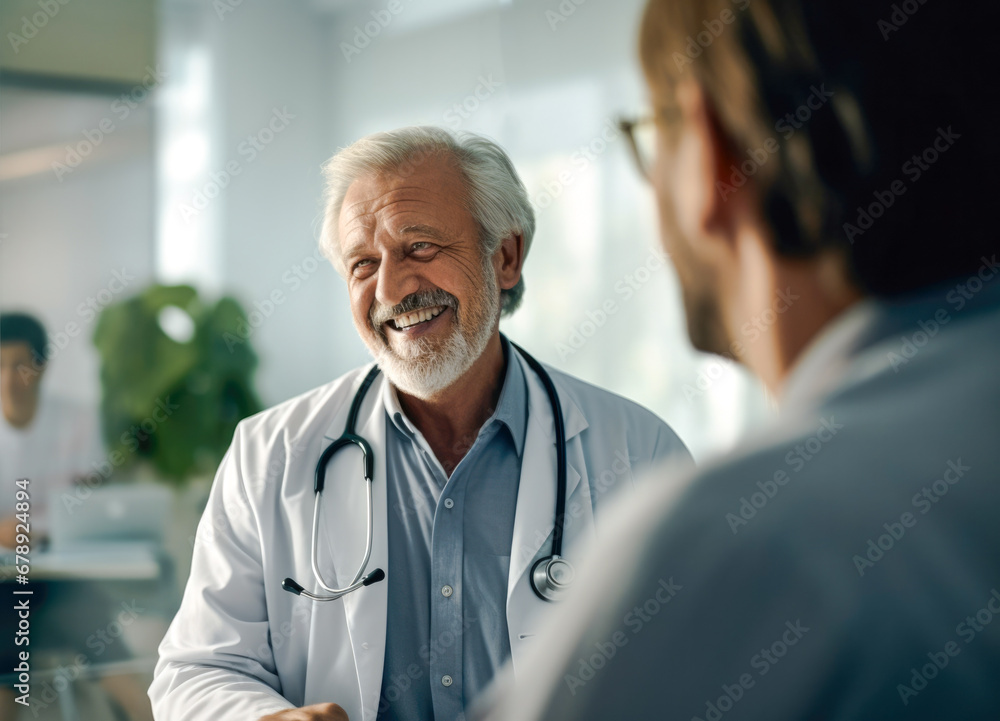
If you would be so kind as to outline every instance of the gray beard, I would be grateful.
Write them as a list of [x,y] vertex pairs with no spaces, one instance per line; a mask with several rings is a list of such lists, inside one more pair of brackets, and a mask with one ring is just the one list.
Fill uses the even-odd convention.
[[[430,399],[450,386],[469,370],[483,353],[496,328],[501,308],[499,288],[492,266],[483,265],[483,288],[473,296],[467,308],[452,307],[455,326],[442,343],[423,338],[406,344],[408,349],[405,354],[396,353],[386,338],[376,348],[366,342],[370,352],[386,377],[397,389],[422,400]],[[381,336],[381,327],[376,327],[376,333]]]

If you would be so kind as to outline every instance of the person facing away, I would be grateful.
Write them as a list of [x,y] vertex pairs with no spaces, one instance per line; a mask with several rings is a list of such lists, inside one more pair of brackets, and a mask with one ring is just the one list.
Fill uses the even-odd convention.
[[[374,720],[464,719],[464,708],[510,657],[516,665],[540,629],[536,620],[548,602],[534,594],[530,577],[537,561],[552,554],[556,508],[556,421],[539,375],[498,329],[500,316],[516,309],[523,291],[522,267],[533,237],[535,216],[507,153],[491,140],[425,126],[369,135],[336,154],[326,167],[328,190],[322,248],[346,283],[355,327],[381,370],[361,402],[356,433],[371,443],[374,462],[372,529],[367,525],[365,485],[355,448],[339,451],[327,465],[315,566],[330,588],[342,588],[379,567],[386,577],[335,600],[320,602],[283,590],[280,579],[290,577],[311,592],[318,584],[311,561],[315,465],[326,447],[343,433],[349,408],[371,366],[351,371],[337,380],[242,422],[220,467],[195,543],[192,572],[179,613],[163,642],[150,696],[158,719]],[[690,460],[681,441],[661,420],[631,402],[550,369],[565,420],[567,560],[574,562],[573,543],[602,531],[608,499],[616,488],[630,488],[638,470],[667,459]],[[371,564],[354,575],[368,548]]]
[[663,240],[680,277],[690,339],[699,349],[735,358],[753,370],[781,400],[780,417],[731,452],[674,483],[649,483],[618,510],[617,527],[592,550],[578,591],[536,640],[534,655],[488,693],[479,717],[522,721],[609,718],[711,720],[1000,719],[1000,373],[1000,280],[995,213],[1000,142],[996,80],[998,9],[995,3],[874,3],[869,0],[649,0],[642,20],[639,48],[653,115],[629,127],[635,137],[649,129],[654,143],[634,145],[656,196]]

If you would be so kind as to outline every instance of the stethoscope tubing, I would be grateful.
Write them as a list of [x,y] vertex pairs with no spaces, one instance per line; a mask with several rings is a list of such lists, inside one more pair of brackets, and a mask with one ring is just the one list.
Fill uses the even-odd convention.
[[566,503],[567,467],[566,453],[565,424],[561,404],[559,400],[557,391],[551,378],[542,365],[532,356],[519,346],[511,342],[512,346],[517,350],[540,379],[547,393],[554,419],[557,468],[556,475],[557,479],[555,517],[553,536],[552,556],[561,557]]
[[[314,577],[328,595],[309,592],[291,578],[283,579],[282,588],[315,601],[333,601],[364,586],[383,580],[386,574],[379,568],[365,576],[373,546],[373,495],[374,455],[368,442],[356,433],[357,418],[364,398],[380,371],[376,364],[369,371],[354,396],[343,434],[323,451],[317,463],[314,479],[314,503],[310,560]],[[321,497],[325,486],[326,467],[331,457],[341,448],[348,445],[358,446],[363,454],[367,515],[365,555],[351,583],[343,588],[335,588],[326,584],[320,571],[318,558]],[[554,420],[557,469],[557,487],[552,549],[552,556],[537,562],[536,568],[541,564],[561,559],[565,514],[567,469],[564,418],[557,391],[551,378],[542,365],[522,348],[511,342],[511,346],[518,351],[542,382],[549,400]],[[544,600],[554,600],[532,580],[532,587],[536,594]]]

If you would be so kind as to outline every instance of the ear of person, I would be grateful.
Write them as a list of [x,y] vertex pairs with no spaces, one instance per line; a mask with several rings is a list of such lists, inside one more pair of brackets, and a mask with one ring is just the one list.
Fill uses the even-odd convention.
[[737,252],[739,231],[746,223],[756,198],[755,190],[745,185],[734,193],[723,190],[734,159],[732,144],[708,95],[695,80],[687,78],[677,85],[669,101],[672,117],[658,122],[659,139],[658,159],[654,168],[653,184],[660,202],[661,218],[669,218],[668,234],[674,242],[667,242],[668,250],[685,251],[676,244],[686,245],[691,253],[697,256],[699,264],[717,267],[731,267]]
[[713,238],[731,242],[735,236],[734,228],[736,220],[755,196],[752,183],[748,183],[736,192],[728,192],[726,184],[738,160],[733,151],[733,142],[727,135],[714,105],[701,86],[692,80],[678,84],[677,99],[686,128],[684,141],[687,145],[686,172],[692,179],[691,222],[694,227],[686,228],[690,237]]
[[501,289],[509,289],[515,286],[519,279],[524,259],[524,239],[522,235],[512,233],[502,240],[499,250],[499,277]]

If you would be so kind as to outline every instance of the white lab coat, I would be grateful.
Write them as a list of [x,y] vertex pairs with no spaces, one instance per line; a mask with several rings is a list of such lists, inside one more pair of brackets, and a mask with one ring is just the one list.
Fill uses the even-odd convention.
[[[283,709],[324,702],[341,704],[352,720],[374,719],[380,698],[385,646],[388,583],[380,582],[333,602],[317,603],[282,590],[280,581],[288,575],[312,591],[316,587],[310,563],[314,470],[322,449],[342,433],[351,401],[368,368],[360,368],[339,379],[242,422],[219,469],[196,539],[191,575],[180,610],[160,647],[160,658],[149,694],[159,721],[251,721]],[[642,467],[671,458],[685,464],[691,461],[682,443],[663,422],[639,406],[563,374],[549,370],[559,391],[565,419],[568,469],[566,547],[592,536],[601,524],[601,508],[617,486],[630,487]],[[517,356],[528,382],[528,422],[516,510],[507,594],[507,622],[515,667],[540,629],[539,614],[549,605],[536,598],[527,579],[532,560],[550,554],[555,504],[555,432],[549,402],[537,375]],[[353,448],[337,453],[329,463],[323,500],[319,563],[328,584],[349,585],[363,557],[366,540],[366,492],[359,452]],[[392,574],[388,560],[385,462],[385,412],[382,397],[384,375],[380,375],[367,394],[358,419],[358,432],[370,442],[375,456],[374,501],[374,540],[369,570],[379,567]]]

